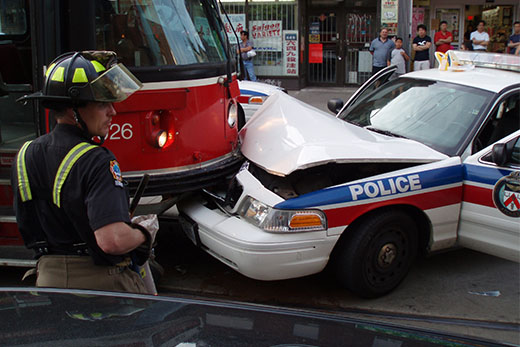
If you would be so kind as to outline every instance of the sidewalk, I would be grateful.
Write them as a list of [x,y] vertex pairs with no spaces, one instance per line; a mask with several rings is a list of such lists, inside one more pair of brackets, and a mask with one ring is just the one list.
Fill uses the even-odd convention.
[[288,91],[290,95],[319,109],[330,113],[327,107],[327,101],[334,98],[338,98],[346,102],[350,97],[357,89],[357,87],[309,87],[299,90]]

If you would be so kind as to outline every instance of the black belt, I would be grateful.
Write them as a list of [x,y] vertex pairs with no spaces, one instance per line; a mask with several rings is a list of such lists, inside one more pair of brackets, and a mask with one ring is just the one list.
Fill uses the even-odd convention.
[[45,242],[37,242],[29,248],[33,248],[38,255],[74,255],[89,256],[89,251],[88,246],[84,243],[79,243],[70,245],[50,246]]

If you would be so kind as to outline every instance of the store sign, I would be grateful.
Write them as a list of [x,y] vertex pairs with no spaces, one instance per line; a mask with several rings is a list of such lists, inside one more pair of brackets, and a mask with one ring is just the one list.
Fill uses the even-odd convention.
[[310,24],[309,31],[309,42],[312,43],[319,43],[320,41],[320,23],[318,22],[313,22]]
[[322,64],[323,62],[323,44],[309,44],[309,63],[315,63]]
[[283,45],[284,67],[284,75],[294,76],[298,75],[298,30],[287,30],[283,32]]
[[[240,41],[240,32],[245,30],[246,17],[245,14],[228,14],[229,22],[225,15],[223,15],[221,17],[224,24],[227,35],[229,40],[231,44],[237,44],[237,36]],[[233,30],[233,28],[236,33],[236,37]]]
[[250,39],[253,40],[253,44],[256,51],[282,51],[282,21],[274,21],[250,21],[249,25],[250,31]]
[[388,29],[389,34],[397,34],[398,12],[398,0],[383,0],[381,3],[381,22],[382,26]]

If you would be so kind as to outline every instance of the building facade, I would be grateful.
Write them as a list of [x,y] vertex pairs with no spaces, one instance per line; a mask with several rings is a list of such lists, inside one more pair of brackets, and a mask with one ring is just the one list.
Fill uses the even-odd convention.
[[[223,18],[228,24],[228,35],[231,41],[236,42],[237,38],[231,29],[248,31],[257,54],[253,59],[256,74],[261,81],[297,90],[306,86],[331,86],[360,85],[370,77],[372,68],[372,57],[369,51],[370,42],[378,36],[381,27],[387,27],[391,35],[403,38],[405,50],[412,56],[411,43],[416,34],[417,24],[425,24],[428,29],[428,35],[433,38],[441,20],[446,20],[454,36],[453,48],[459,48],[469,27],[475,30],[478,21],[483,18],[488,24],[486,28],[491,38],[490,51],[504,52],[514,21],[520,19],[520,6],[513,0],[294,0],[221,0],[228,18]],[[432,67],[434,47],[430,50]]]

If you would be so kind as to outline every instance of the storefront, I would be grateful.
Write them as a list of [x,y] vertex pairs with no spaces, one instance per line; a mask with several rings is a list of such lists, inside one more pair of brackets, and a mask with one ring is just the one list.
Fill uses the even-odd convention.
[[[249,30],[257,55],[253,60],[255,71],[260,81],[283,86],[290,89],[298,89],[310,85],[331,85],[342,86],[346,84],[361,84],[371,75],[371,56],[368,50],[371,40],[377,36],[378,21],[377,16],[378,0],[341,1],[331,0],[289,0],[261,1],[249,0],[247,1],[223,1],[224,7],[236,31]],[[234,33],[228,31],[231,41]]]
[[[402,37],[405,50],[411,54],[411,42],[415,36],[417,24],[426,24],[432,40],[441,20],[446,20],[454,36],[453,46],[459,49],[469,25],[474,31],[478,21],[484,19],[487,23],[486,28],[491,37],[490,51],[505,52],[513,21],[520,20],[520,7],[512,0],[247,0],[241,1],[223,0],[224,7],[237,31],[248,30],[258,55],[253,60],[255,71],[260,81],[283,86],[289,89],[299,89],[309,85],[330,86],[360,85],[371,76],[372,57],[368,49],[372,40],[377,37],[382,26],[387,27],[391,35]],[[230,39],[235,40],[233,32],[229,30]],[[432,64],[434,47],[430,51]]]
[[412,35],[415,35],[415,29],[418,24],[426,24],[431,37],[438,31],[440,21],[447,21],[448,25],[448,30],[452,32],[454,39],[452,45],[456,48],[460,48],[464,40],[465,33],[468,37],[471,32],[476,30],[477,25],[480,20],[484,20],[486,23],[485,29],[490,37],[490,43],[488,46],[488,52],[506,53],[508,40],[512,32],[513,21],[520,20],[520,8],[517,1],[505,0],[414,0],[412,28]]

